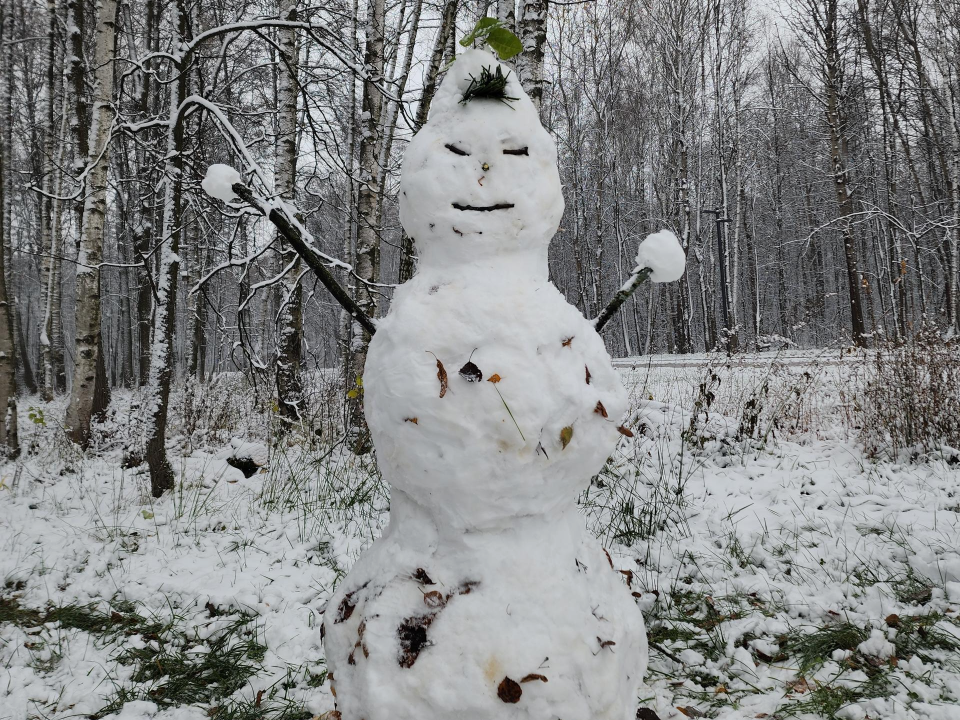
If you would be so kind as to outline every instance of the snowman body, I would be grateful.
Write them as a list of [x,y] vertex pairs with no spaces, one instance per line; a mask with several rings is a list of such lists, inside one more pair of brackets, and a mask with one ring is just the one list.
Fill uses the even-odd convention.
[[458,102],[469,79],[499,64],[492,55],[476,50],[460,55],[435,98],[429,122],[406,149],[401,184],[401,221],[416,241],[421,258],[417,276],[396,291],[389,315],[381,321],[370,347],[364,374],[365,410],[383,475],[393,488],[389,529],[360,559],[334,595],[325,614],[327,658],[343,720],[535,718],[539,720],[627,720],[633,717],[648,654],[642,617],[629,592],[577,512],[575,498],[602,466],[615,444],[627,397],[598,334],[547,279],[546,251],[563,211],[554,145],[525,94],[510,75],[506,94],[517,100]]

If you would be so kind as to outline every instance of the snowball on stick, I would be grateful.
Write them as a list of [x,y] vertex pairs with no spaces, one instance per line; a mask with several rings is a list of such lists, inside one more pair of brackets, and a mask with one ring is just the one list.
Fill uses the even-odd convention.
[[614,296],[594,322],[595,329],[599,332],[614,315],[620,307],[636,290],[639,286],[649,279],[655,282],[670,282],[680,279],[685,269],[686,257],[682,247],[674,234],[668,230],[662,230],[649,236],[640,243],[636,259],[636,266],[631,275]]
[[649,236],[641,242],[638,248],[635,273],[645,268],[651,271],[649,279],[654,282],[662,283],[676,281],[681,277],[685,269],[686,255],[676,236],[671,231],[664,229]]

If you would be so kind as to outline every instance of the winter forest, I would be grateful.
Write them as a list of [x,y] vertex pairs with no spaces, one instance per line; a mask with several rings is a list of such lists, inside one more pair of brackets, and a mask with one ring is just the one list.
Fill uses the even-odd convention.
[[[944,0],[327,0],[314,6],[297,0],[0,0],[0,449],[0,549],[0,720],[44,718],[360,720],[338,710],[322,642],[323,613],[337,591],[357,557],[388,525],[390,498],[365,417],[367,349],[398,288],[421,268],[415,239],[401,227],[401,162],[461,55],[483,45],[483,18],[519,43],[508,64],[555,146],[565,208],[547,256],[549,279],[585,319],[603,318],[602,339],[629,397],[615,452],[578,498],[579,511],[644,613],[651,657],[637,717],[960,719],[960,503],[960,2]],[[635,284],[641,241],[664,228],[676,235],[687,259],[679,281]],[[522,393],[483,367],[501,421],[526,442]],[[433,347],[417,348],[444,392],[482,365],[483,348],[445,369]],[[547,458],[588,436],[579,419],[561,429],[557,448],[531,443]],[[545,692],[550,669],[532,668],[521,692]],[[617,644],[597,636],[600,654]]]
[[[163,3],[5,2],[3,6],[3,236],[10,329],[2,331],[6,385],[49,396],[69,391],[79,440],[94,406],[106,404],[110,388],[155,384],[158,399],[172,376],[206,378],[225,371],[252,372],[277,389],[281,411],[293,417],[301,371],[362,364],[364,336],[264,219],[251,209],[214,202],[199,187],[208,165],[224,161],[267,187],[253,189],[293,201],[318,248],[369,316],[384,314],[394,285],[411,277],[417,260],[396,219],[396,181],[405,143],[425,120],[432,91],[463,36],[482,15],[500,13],[525,44],[516,69],[558,143],[567,210],[550,254],[550,276],[574,305],[593,318],[626,276],[640,237],[663,226],[675,231],[688,254],[687,273],[679,285],[639,291],[605,334],[614,356],[802,346],[908,336],[925,324],[956,330],[960,271],[960,9],[945,2],[801,2],[772,7],[724,0],[603,3],[426,3],[416,0],[316,7]],[[96,364],[96,382],[74,382]]]

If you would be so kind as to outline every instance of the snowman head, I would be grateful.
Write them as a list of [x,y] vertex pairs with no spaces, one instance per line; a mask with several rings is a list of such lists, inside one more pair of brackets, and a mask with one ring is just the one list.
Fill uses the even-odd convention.
[[[402,225],[417,244],[421,267],[442,267],[501,255],[516,254],[531,257],[546,271],[546,250],[563,214],[563,203],[554,141],[540,124],[538,113],[512,70],[483,50],[470,50],[458,56],[434,98],[428,122],[411,141],[404,155],[400,189],[400,217]],[[498,70],[506,77],[505,99],[482,97],[463,100],[469,87],[487,73],[495,76]]]

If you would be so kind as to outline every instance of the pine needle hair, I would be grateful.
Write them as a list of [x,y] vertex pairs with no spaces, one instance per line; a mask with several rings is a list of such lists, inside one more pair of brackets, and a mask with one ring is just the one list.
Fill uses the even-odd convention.
[[505,91],[510,74],[509,70],[504,76],[501,66],[497,65],[495,72],[491,72],[490,67],[483,66],[479,78],[469,75],[471,82],[464,92],[460,101],[464,105],[471,100],[482,99],[490,99],[497,100],[510,107],[509,102],[519,100],[519,98],[508,96]]

